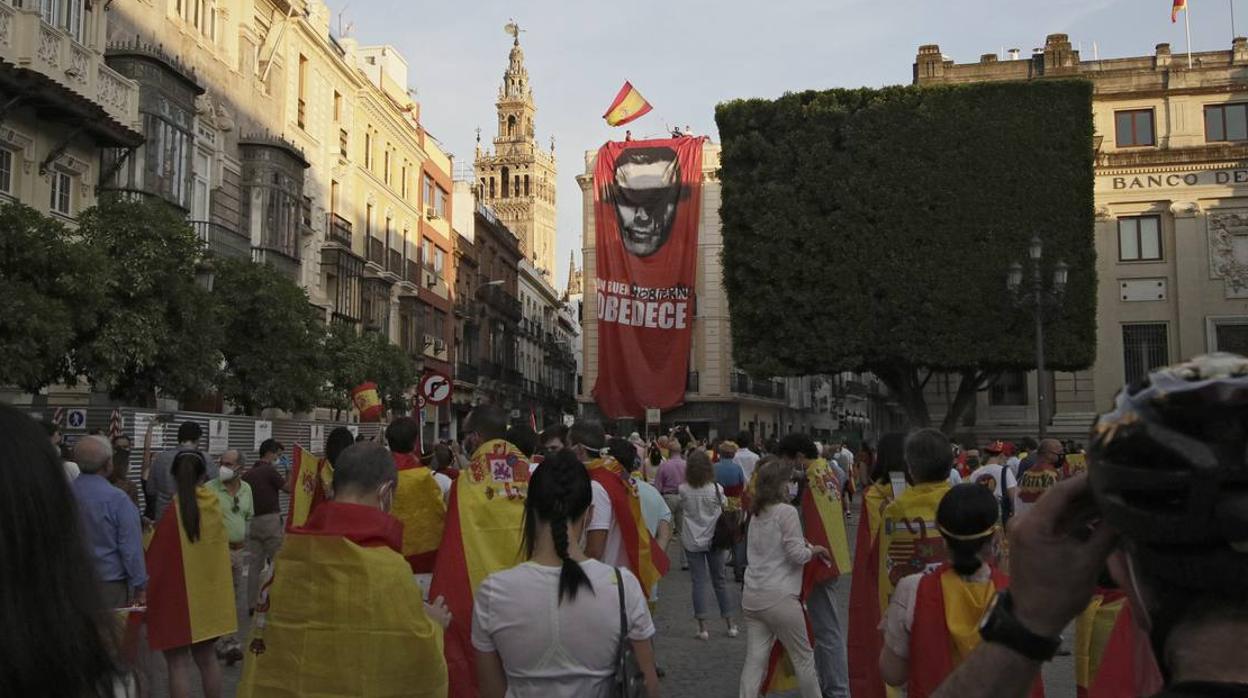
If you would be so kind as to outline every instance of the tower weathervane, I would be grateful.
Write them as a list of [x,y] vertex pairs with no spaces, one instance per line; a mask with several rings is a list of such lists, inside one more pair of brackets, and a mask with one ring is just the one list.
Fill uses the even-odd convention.
[[519,33],[523,31],[518,24],[513,19],[509,19],[509,21],[504,28],[505,33],[512,36],[516,44],[518,44]]

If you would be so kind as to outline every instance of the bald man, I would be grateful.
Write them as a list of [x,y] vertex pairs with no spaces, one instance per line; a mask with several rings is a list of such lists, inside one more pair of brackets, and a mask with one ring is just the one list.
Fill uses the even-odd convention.
[[1061,442],[1055,439],[1045,439],[1040,442],[1035,455],[1035,463],[1019,478],[1015,509],[1015,516],[1020,516],[1032,507],[1045,493],[1059,482],[1061,478],[1060,470],[1065,451]]
[[141,540],[142,535],[139,511],[126,494],[108,482],[107,477],[112,457],[112,447],[103,436],[85,436],[75,444],[73,455],[82,473],[71,485],[78,502],[85,532],[105,602],[115,608],[144,603],[147,577]]

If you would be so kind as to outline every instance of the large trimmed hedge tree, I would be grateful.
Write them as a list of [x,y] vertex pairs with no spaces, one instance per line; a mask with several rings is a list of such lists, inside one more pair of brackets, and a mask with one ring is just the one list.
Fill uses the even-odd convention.
[[730,304],[736,364],[758,376],[871,371],[900,399],[913,425],[931,422],[923,388],[934,373],[953,373],[962,379],[942,427],[955,430],[976,396],[1004,371],[1035,369],[1033,314],[1016,308],[1005,288],[1010,262],[1027,260],[1028,241],[1036,234],[1045,242],[1044,276],[1049,279],[1058,260],[1071,266],[1064,301],[1045,324],[1048,369],[1075,370],[1090,367],[1095,355],[1095,276],[1091,84],[1076,79],[955,86],[812,91],[770,100],[740,100],[718,105],[716,117],[723,146],[721,171],[724,281]]

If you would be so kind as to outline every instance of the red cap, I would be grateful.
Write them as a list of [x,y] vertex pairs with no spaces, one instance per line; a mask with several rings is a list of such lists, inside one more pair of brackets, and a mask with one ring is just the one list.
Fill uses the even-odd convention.
[[986,445],[984,450],[990,454],[1003,454],[1006,449],[1006,445],[1002,440],[997,440]]

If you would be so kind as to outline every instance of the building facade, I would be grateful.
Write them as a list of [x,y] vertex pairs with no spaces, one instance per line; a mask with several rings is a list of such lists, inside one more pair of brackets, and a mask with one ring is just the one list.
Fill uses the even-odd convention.
[[575,392],[576,362],[571,347],[575,330],[570,323],[563,296],[550,283],[545,275],[527,260],[521,260],[519,267],[519,295],[523,316],[520,323],[519,344],[519,362],[524,381],[522,399],[528,404],[524,419],[531,417],[539,425],[562,421],[563,416],[575,414]]
[[[977,63],[959,64],[945,58],[936,45],[919,47],[913,78],[918,85],[1070,77],[1089,79],[1093,86],[1097,277],[1097,352],[1094,366],[1086,371],[1054,374],[1049,391],[1054,397],[1052,432],[1082,440],[1095,414],[1109,408],[1118,389],[1156,367],[1211,351],[1248,352],[1248,177],[1248,39],[1235,39],[1230,50],[1193,53],[1191,59],[1160,43],[1150,56],[1085,61],[1064,34],[1053,34],[1030,58],[1009,60],[987,53]],[[979,399],[973,429],[979,433],[1009,435],[1034,433],[1037,418],[1035,373],[1006,376]],[[1059,257],[1060,249],[1044,251]]]
[[61,0],[36,3],[0,3],[0,201],[16,201],[71,224],[78,214],[96,203],[104,162],[102,155],[135,147],[144,140],[138,112],[139,85],[105,64],[104,55],[108,26],[115,13],[107,12],[105,4],[86,0]]
[[[408,92],[408,63],[393,46],[369,46],[330,34],[328,7],[319,0],[158,0],[114,5],[107,61],[137,83],[145,143],[113,158],[111,187],[160,197],[183,210],[214,255],[253,259],[300,283],[328,321],[383,334],[424,366],[452,374],[452,295],[454,281],[451,180],[452,159],[421,126],[419,105]],[[450,422],[450,411],[429,418],[444,427]]]
[[479,130],[475,164],[476,183],[480,199],[494,210],[499,219],[519,237],[524,257],[547,276],[553,273],[556,226],[556,169],[553,137],[548,152],[538,145],[535,128],[536,106],[522,50],[517,37],[513,43],[498,95],[496,132],[492,149],[481,149]]

